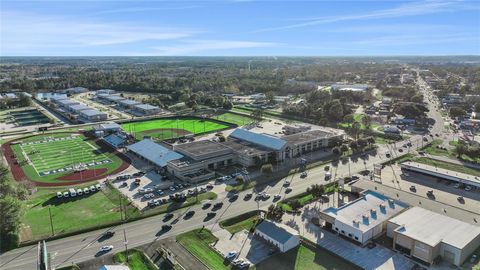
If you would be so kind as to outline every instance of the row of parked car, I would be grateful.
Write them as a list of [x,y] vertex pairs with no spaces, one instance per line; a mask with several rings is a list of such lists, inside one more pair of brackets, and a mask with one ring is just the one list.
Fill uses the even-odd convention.
[[[179,192],[174,194],[170,194],[168,198],[158,199],[154,199],[148,202],[147,204],[149,207],[153,207],[170,202],[171,201],[182,201],[189,197],[206,192],[214,186],[210,185],[206,186],[208,187],[204,187],[191,189],[185,192]],[[149,199],[155,196],[153,193],[146,193],[148,194],[144,194],[144,198]],[[163,195],[163,193],[159,195]]]
[[227,261],[231,261],[232,265],[236,266],[236,267],[241,269],[248,268],[251,264],[247,259],[243,259],[237,258],[238,254],[236,251],[230,251],[225,257],[225,258]]
[[101,190],[101,185],[99,184],[95,184],[97,185],[91,185],[90,187],[80,188],[74,189],[76,188],[71,188],[67,191],[61,192],[60,191],[56,193],[56,197],[59,198],[64,198],[80,196],[95,192]]

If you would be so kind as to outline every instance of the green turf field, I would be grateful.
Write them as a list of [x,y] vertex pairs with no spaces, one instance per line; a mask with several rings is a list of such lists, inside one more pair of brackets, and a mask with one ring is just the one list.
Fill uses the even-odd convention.
[[18,144],[11,145],[16,158],[25,174],[30,180],[42,182],[56,182],[57,178],[71,173],[76,169],[84,168],[91,169],[107,168],[107,174],[118,168],[122,164],[122,160],[115,154],[104,150],[93,141],[80,134],[72,133],[59,133],[55,134],[50,134],[40,135],[18,140]]
[[251,117],[237,114],[229,113],[225,113],[212,117],[215,119],[234,124],[241,126],[247,125],[253,123],[254,121]]
[[99,165],[103,163],[109,163],[112,161],[98,147],[90,142],[86,141],[84,137],[80,135],[74,135],[70,136],[60,137],[57,138],[46,136],[40,140],[21,143],[20,146],[23,154],[31,163],[36,172],[41,176],[53,173],[62,172],[65,170],[70,170],[81,165],[90,166]]
[[132,134],[138,139],[143,139],[144,136],[151,136],[153,139],[162,140],[184,136],[190,134],[195,134],[211,132],[227,128],[228,126],[211,121],[193,118],[191,119],[157,119],[138,122],[124,123],[122,126],[123,130]]

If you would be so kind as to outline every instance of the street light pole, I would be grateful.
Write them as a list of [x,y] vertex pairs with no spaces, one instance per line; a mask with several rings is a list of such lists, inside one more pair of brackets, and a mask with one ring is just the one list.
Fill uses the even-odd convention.
[[125,228],[123,231],[124,235],[124,240],[125,250],[125,254],[127,265],[129,261],[128,254],[128,241],[126,237],[126,233]]

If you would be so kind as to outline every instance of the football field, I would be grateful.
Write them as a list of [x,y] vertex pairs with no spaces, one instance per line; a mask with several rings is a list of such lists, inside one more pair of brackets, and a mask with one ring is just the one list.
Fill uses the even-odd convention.
[[112,162],[112,160],[95,145],[88,141],[83,136],[75,135],[60,137],[44,137],[39,140],[24,142],[20,143],[20,148],[25,159],[34,169],[39,176],[65,172],[88,168]]

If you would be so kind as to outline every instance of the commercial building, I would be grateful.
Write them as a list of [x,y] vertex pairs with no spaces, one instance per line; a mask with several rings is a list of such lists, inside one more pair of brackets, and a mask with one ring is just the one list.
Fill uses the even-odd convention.
[[89,122],[94,122],[103,121],[107,120],[107,114],[94,109],[86,109],[88,110],[83,110],[79,112],[79,119],[80,121]]
[[126,109],[131,109],[135,107],[137,105],[141,104],[140,102],[133,100],[128,99],[118,100],[118,105]]
[[298,157],[306,153],[320,150],[328,147],[332,147],[334,143],[338,141],[342,141],[344,136],[343,132],[332,132],[321,130],[311,130],[304,132],[298,133],[281,137],[285,141],[287,142],[287,146],[285,148],[283,156],[286,158]]
[[102,132],[102,134],[106,134],[118,132],[122,130],[120,125],[114,122],[107,122],[109,123],[105,123],[94,125],[93,128],[92,127],[94,133],[97,134],[97,132]]
[[406,211],[389,220],[387,226],[387,236],[393,239],[393,249],[401,252],[417,260],[430,265],[439,257],[448,262],[457,266],[461,266],[468,256],[480,246],[480,227],[475,225],[470,224],[418,207],[414,207]]
[[67,109],[72,113],[79,114],[80,111],[91,109],[91,108],[83,104],[76,104],[74,105],[69,105]]
[[285,252],[293,248],[297,247],[300,243],[300,237],[298,231],[286,225],[266,220],[263,220],[255,229],[255,235],[260,237],[274,246],[278,248],[281,252]]
[[365,91],[368,89],[368,85],[356,84],[332,84],[331,87],[332,90],[337,91],[356,91],[360,92]]
[[62,91],[62,92],[70,94],[75,94],[84,93],[89,91],[90,90],[84,87],[71,87],[73,88],[69,88]]
[[76,101],[67,98],[65,99],[53,99],[54,103],[58,106],[64,109],[68,110],[68,107],[75,105],[79,105],[80,103]]
[[307,131],[312,129],[312,126],[310,125],[305,125],[295,124],[293,125],[286,125],[282,127],[283,132],[285,135],[289,135]]
[[128,146],[127,147],[128,152],[132,153],[154,166],[157,171],[163,170],[167,166],[167,162],[173,160],[177,160],[182,158],[184,156],[161,145],[156,143],[150,139],[145,139],[141,141]]
[[401,132],[399,128],[395,126],[391,125],[384,125],[383,128],[384,133],[386,134],[390,134],[399,135]]
[[138,104],[133,106],[133,110],[134,110],[142,114],[143,115],[153,115],[157,114],[161,112],[161,110],[159,107],[147,104]]
[[325,221],[325,226],[335,231],[339,234],[363,245],[386,231],[386,222],[392,217],[406,209],[407,205],[399,201],[394,200],[373,191],[368,190],[361,194],[361,197],[353,201],[338,208],[332,207],[323,210],[320,214],[320,218]]

